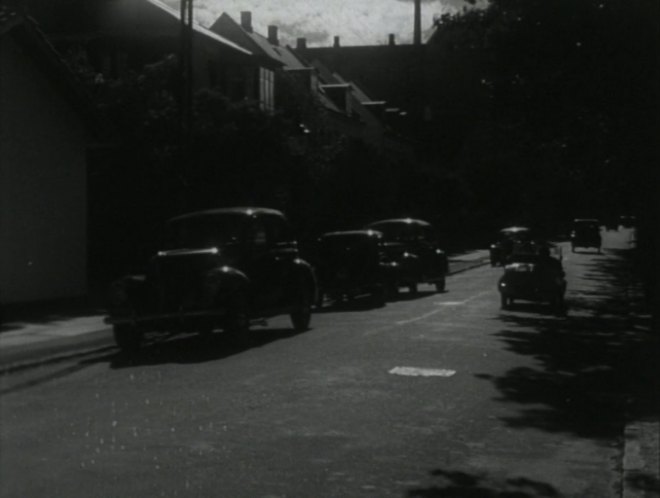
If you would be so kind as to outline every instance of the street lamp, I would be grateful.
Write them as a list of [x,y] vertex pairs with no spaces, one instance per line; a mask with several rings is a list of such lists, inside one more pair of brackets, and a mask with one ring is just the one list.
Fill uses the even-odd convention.
[[187,142],[191,132],[192,124],[193,82],[193,53],[192,49],[193,35],[193,0],[181,0],[180,5],[180,55],[179,59],[180,97],[181,131],[183,143]]

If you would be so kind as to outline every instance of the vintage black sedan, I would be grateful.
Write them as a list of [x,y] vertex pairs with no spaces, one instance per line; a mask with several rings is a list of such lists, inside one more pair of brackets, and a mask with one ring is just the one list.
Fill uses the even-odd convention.
[[512,226],[501,229],[497,234],[496,240],[489,247],[490,262],[491,266],[495,266],[504,265],[509,257],[519,246],[527,244],[531,242],[533,238],[532,230],[528,227],[524,226]]
[[498,289],[500,293],[502,309],[510,309],[515,300],[535,301],[548,302],[558,311],[562,311],[564,306],[564,297],[566,290],[565,274],[562,265],[561,247],[550,243],[542,243],[536,242],[522,249],[514,250],[509,257],[504,267],[504,273],[498,281]]
[[316,281],[312,267],[300,257],[287,220],[281,212],[265,208],[225,208],[196,212],[176,217],[166,223],[162,247],[150,260],[144,274],[124,276],[112,285],[106,322],[113,325],[115,341],[122,351],[138,350],[145,332],[198,331],[206,334],[221,328],[239,340],[245,338],[252,320],[266,318],[280,314],[290,314],[294,329],[302,332],[309,327],[312,307],[316,292]]
[[407,286],[412,293],[417,293],[419,283],[433,284],[438,292],[444,291],[446,287],[446,277],[449,271],[447,254],[439,245],[435,231],[432,225],[424,220],[409,218],[398,218],[376,221],[366,226],[366,230],[374,230],[382,232],[388,259],[397,263],[399,270],[399,277],[398,286]]
[[317,307],[322,307],[326,296],[334,301],[348,300],[363,296],[369,296],[375,306],[385,306],[389,292],[397,286],[399,265],[395,262],[388,259],[386,252],[382,233],[374,230],[331,231],[322,235],[317,240],[312,261],[315,267],[318,281],[318,296]]
[[586,248],[595,248],[600,254],[602,241],[600,231],[600,224],[599,220],[590,218],[578,218],[573,220],[573,222],[570,234],[570,239],[572,252],[575,252],[577,247]]

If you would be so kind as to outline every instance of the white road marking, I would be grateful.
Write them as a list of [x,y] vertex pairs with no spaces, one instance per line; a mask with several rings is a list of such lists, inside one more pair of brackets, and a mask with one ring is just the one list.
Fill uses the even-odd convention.
[[389,371],[390,374],[406,376],[439,377],[450,377],[456,374],[456,370],[442,369],[423,368],[411,367],[395,367]]
[[416,317],[409,319],[396,322],[397,325],[403,325],[425,319],[438,313],[442,311],[442,306],[459,306],[467,304],[472,301],[484,295],[493,292],[491,291],[483,291],[469,298],[462,301],[440,301],[435,303],[439,308]]

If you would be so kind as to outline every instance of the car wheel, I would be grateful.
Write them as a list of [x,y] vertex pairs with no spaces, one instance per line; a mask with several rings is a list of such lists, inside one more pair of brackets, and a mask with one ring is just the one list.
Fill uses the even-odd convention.
[[294,308],[290,315],[293,327],[296,332],[302,332],[308,330],[311,322],[311,295],[309,290],[304,287],[300,289],[297,301],[294,305]]
[[445,292],[446,288],[446,279],[445,277],[441,277],[443,278],[435,283],[436,292],[440,293]]
[[386,306],[387,296],[386,286],[379,286],[374,288],[372,292],[371,297],[373,302],[376,307],[382,307]]
[[500,299],[501,305],[501,309],[505,310],[510,309],[510,308],[513,303],[513,299],[506,296],[507,295],[501,294],[501,301]]
[[132,354],[139,352],[143,337],[143,331],[133,324],[117,324],[113,326],[113,333],[116,344],[123,353]]
[[225,331],[230,337],[232,342],[242,344],[248,341],[250,322],[249,309],[247,299],[245,295],[238,295],[233,301],[229,308],[225,327]]
[[416,295],[418,292],[418,287],[417,283],[413,283],[408,286],[410,294],[412,295]]
[[318,291],[317,293],[315,306],[316,306],[317,309],[321,309],[323,306],[324,301],[325,297],[324,293],[322,291]]
[[386,287],[387,293],[387,299],[390,300],[396,299],[399,294],[399,289],[398,285],[394,284],[391,284]]

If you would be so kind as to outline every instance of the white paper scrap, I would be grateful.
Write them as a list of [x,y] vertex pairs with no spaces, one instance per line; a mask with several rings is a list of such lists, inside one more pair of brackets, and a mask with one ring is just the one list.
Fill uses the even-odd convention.
[[389,371],[390,374],[408,376],[417,376],[430,377],[434,376],[441,377],[449,377],[453,376],[456,372],[455,370],[443,369],[420,368],[414,367],[395,367]]

